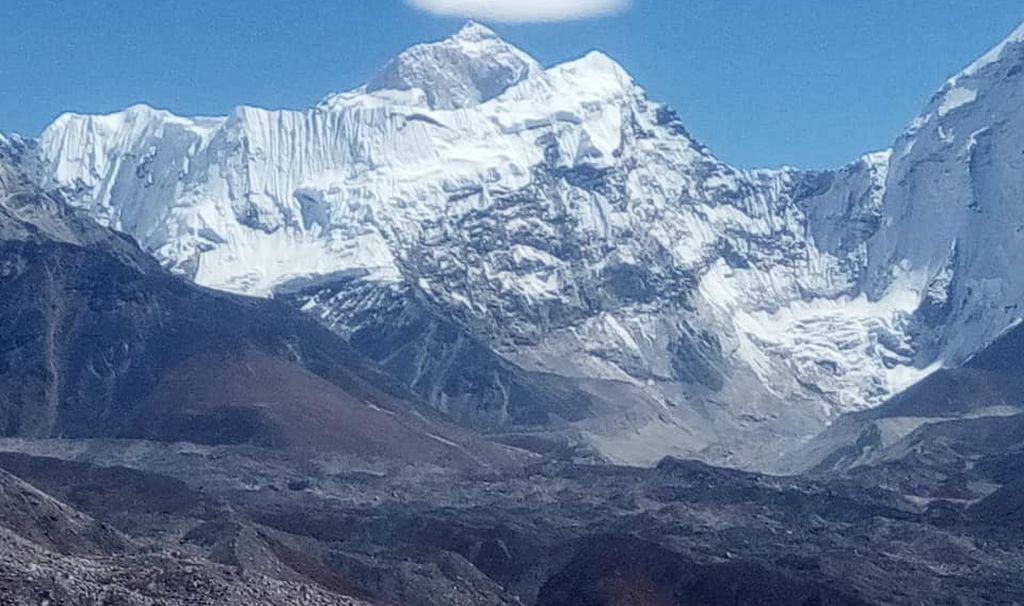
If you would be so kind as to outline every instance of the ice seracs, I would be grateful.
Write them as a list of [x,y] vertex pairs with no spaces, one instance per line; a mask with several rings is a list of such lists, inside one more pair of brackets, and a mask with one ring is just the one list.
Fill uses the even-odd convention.
[[[589,394],[587,419],[563,420],[609,459],[645,463],[669,453],[749,466],[813,433],[838,413],[876,405],[940,361],[969,356],[1019,315],[1024,292],[1021,204],[1021,106],[1020,41],[1012,37],[989,62],[980,62],[949,84],[893,148],[866,156],[837,171],[739,170],[721,161],[693,139],[670,109],[648,98],[621,66],[599,51],[547,69],[482,26],[471,23],[447,40],[410,47],[362,88],[329,96],[309,111],[273,111],[241,106],[226,118],[184,118],[138,106],[111,116],[63,115],[39,141],[50,181],[102,221],[131,234],[167,265],[207,286],[258,295],[302,292],[302,306],[345,335],[364,335],[367,348],[385,341],[372,332],[411,323],[459,333],[401,367],[410,385],[443,411],[488,391],[487,403],[472,411],[473,421],[497,428],[513,421],[520,392],[488,371],[450,361],[450,342],[478,341],[523,371],[561,378]],[[426,387],[421,378],[433,372],[443,377]]]

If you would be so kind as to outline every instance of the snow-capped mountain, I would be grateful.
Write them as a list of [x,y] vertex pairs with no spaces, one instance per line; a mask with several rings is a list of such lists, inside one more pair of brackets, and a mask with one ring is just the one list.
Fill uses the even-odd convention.
[[740,170],[721,162],[687,133],[672,110],[650,99],[621,67],[599,51],[547,69],[484,27],[470,23],[448,40],[411,47],[361,88],[329,96],[307,111],[271,111],[245,106],[222,118],[186,118],[140,105],[105,117],[65,114],[46,129],[39,142],[48,186],[56,186],[102,222],[132,235],[170,268],[212,288],[292,299],[384,364],[436,407],[477,426],[499,431],[539,426],[570,430],[607,459],[643,463],[670,454],[696,455],[715,462],[768,468],[772,455],[812,434],[837,414],[874,406],[944,362],[955,362],[986,344],[1019,314],[1024,275],[1014,269],[1024,260],[1020,95],[1024,49],[1019,32],[950,81],[891,150],[870,154],[838,171]]

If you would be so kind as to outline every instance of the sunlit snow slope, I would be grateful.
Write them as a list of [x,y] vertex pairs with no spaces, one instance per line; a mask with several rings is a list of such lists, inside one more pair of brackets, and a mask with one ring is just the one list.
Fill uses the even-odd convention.
[[[547,69],[482,26],[470,23],[448,40],[411,47],[362,88],[329,96],[307,111],[272,111],[242,106],[225,118],[184,118],[140,105],[108,116],[63,115],[40,137],[48,180],[105,223],[133,235],[164,264],[204,285],[243,293],[292,297],[339,332],[363,343],[432,404],[474,425],[504,431],[537,424],[571,430],[605,458],[642,464],[673,453],[752,467],[770,467],[773,454],[811,435],[836,414],[875,405],[943,362],[956,361],[978,349],[1020,314],[1024,257],[1022,53],[1018,33],[946,85],[891,151],[872,153],[837,171],[739,170],[722,163],[689,135],[669,108],[650,100],[617,63],[599,52]],[[522,390],[518,373],[557,378],[588,394],[585,414],[524,415],[549,392]],[[410,326],[415,315],[417,352],[382,350],[397,325]],[[483,368],[462,363],[468,344],[498,353],[502,362]]]

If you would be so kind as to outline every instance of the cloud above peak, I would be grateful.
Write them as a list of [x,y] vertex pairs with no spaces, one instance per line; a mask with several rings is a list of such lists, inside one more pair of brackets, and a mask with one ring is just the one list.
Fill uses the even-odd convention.
[[625,10],[630,4],[632,0],[407,0],[409,5],[424,11],[443,16],[464,17],[495,22],[547,22],[564,21],[612,15]]

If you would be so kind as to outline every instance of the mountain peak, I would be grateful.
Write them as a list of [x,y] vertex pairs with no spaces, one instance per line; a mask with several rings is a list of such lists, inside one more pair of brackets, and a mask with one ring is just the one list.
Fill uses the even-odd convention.
[[455,39],[476,42],[487,39],[493,39],[500,40],[500,37],[491,29],[473,20],[469,20],[450,38]]
[[616,77],[630,82],[632,79],[628,72],[616,61],[613,58],[601,51],[596,50],[592,50],[578,59],[564,63],[559,66],[564,68],[569,67],[579,71],[594,72],[602,72],[614,75]]
[[499,95],[512,86],[532,76],[543,72],[541,66],[525,52],[506,42],[490,29],[470,20],[457,33],[442,41],[414,45],[389,62],[366,87],[366,91],[419,89],[423,92],[430,108],[449,110],[473,106]]

